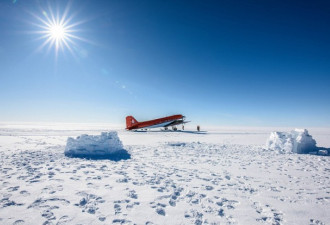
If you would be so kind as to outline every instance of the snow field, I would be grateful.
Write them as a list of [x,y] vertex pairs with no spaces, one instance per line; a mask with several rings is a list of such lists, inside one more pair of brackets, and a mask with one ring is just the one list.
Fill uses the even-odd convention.
[[[39,129],[37,135],[29,130],[7,130],[2,133],[0,128],[0,224],[218,224],[327,224],[330,220],[328,212],[330,198],[329,165],[329,157],[299,154],[280,154],[276,151],[269,151],[263,144],[270,133],[240,132],[209,132],[205,134],[178,132],[149,132],[139,133],[118,131],[118,136],[122,141],[124,149],[131,153],[131,158],[119,161],[107,160],[90,160],[66,157],[63,153],[68,136],[76,136],[77,131],[59,131],[44,132]],[[84,133],[95,134],[101,130],[92,130]],[[321,136],[315,135],[316,140]]]

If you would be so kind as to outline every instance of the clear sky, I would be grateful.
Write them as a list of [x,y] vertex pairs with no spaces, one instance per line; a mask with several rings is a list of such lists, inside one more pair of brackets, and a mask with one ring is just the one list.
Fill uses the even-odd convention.
[[[330,126],[330,1],[239,0],[197,1],[151,1],[96,0],[90,1],[0,0],[0,121],[90,122],[124,123],[125,116],[130,114],[140,121],[180,113],[186,115],[188,119],[200,124],[224,126]],[[43,35],[49,35],[49,29],[41,27],[52,14],[61,18],[65,15],[66,26],[73,26],[66,30],[67,45],[60,43],[61,47],[56,52],[56,45],[49,42],[42,46],[47,40]]]

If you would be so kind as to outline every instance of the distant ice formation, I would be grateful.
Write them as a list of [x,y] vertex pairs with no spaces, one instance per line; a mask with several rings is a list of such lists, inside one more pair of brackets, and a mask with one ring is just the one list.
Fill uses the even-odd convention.
[[[95,158],[104,158],[105,156],[109,156],[117,154],[123,151],[123,147],[122,143],[119,138],[116,131],[109,132],[102,132],[101,135],[90,135],[84,134],[79,136],[75,139],[70,137],[68,138],[65,150],[65,155],[71,157]],[[128,153],[124,150],[126,154]]]
[[267,140],[266,147],[269,149],[274,150],[278,150],[279,152],[288,153],[307,153],[312,152],[317,150],[316,143],[316,142],[309,133],[307,129],[296,129],[290,132],[272,132],[270,135],[269,139]]

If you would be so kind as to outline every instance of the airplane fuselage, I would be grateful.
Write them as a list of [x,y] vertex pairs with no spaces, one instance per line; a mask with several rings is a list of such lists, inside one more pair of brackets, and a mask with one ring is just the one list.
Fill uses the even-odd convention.
[[174,115],[166,117],[155,119],[147,121],[139,122],[132,116],[127,116],[126,119],[126,129],[129,130],[133,130],[146,128],[147,129],[151,128],[164,127],[174,126],[185,123],[184,122],[184,116],[180,114],[176,115]]

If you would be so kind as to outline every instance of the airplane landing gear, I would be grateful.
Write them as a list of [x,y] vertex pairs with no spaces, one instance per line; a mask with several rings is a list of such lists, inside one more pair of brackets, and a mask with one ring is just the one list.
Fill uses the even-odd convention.
[[175,127],[172,127],[173,131],[177,131],[177,127],[173,126]]

